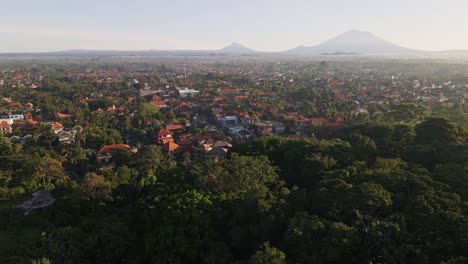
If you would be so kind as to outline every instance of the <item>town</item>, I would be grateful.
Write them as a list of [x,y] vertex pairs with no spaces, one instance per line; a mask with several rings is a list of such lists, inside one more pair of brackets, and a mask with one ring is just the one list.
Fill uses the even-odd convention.
[[[158,144],[163,152],[179,159],[205,160],[206,158],[223,159],[232,145],[244,143],[263,136],[277,136],[289,139],[320,138],[322,129],[339,129],[347,125],[361,123],[371,119],[386,118],[401,122],[409,120],[416,116],[420,118],[427,116],[430,108],[464,108],[468,92],[468,80],[439,78],[435,76],[419,78],[418,73],[405,71],[405,63],[398,69],[387,71],[376,65],[359,65],[348,72],[343,72],[345,66],[337,66],[336,61],[304,61],[297,65],[289,58],[280,58],[276,61],[268,60],[261,63],[240,62],[219,64],[198,58],[180,62],[177,58],[167,64],[129,63],[116,67],[108,64],[68,65],[63,69],[59,66],[48,67],[39,65],[34,68],[3,66],[0,74],[1,96],[0,132],[13,143],[22,145],[41,144],[77,144],[85,148],[88,153],[95,153],[102,166],[111,166],[113,152],[124,150],[136,152],[144,144]],[[199,60],[205,63],[199,69],[196,65]]]

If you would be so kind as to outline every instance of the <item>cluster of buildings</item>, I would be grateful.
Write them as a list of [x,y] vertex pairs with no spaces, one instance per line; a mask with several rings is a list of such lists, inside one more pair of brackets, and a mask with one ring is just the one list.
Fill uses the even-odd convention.
[[[147,127],[154,128],[152,138],[165,153],[179,157],[190,156],[194,161],[209,158],[222,159],[232,145],[248,141],[260,136],[276,135],[290,139],[300,139],[314,136],[309,132],[309,127],[320,126],[334,129],[344,127],[353,116],[372,114],[382,110],[391,111],[391,106],[404,102],[415,102],[431,106],[446,106],[463,105],[468,97],[468,84],[448,80],[439,82],[427,79],[416,79],[403,73],[387,73],[370,69],[346,73],[326,70],[309,69],[307,65],[296,66],[282,62],[273,62],[269,64],[249,64],[245,65],[208,63],[197,66],[187,65],[188,69],[175,63],[170,70],[163,67],[149,68],[143,64],[129,64],[124,66],[93,69],[71,68],[70,73],[75,83],[81,87],[81,91],[72,91],[70,101],[79,107],[87,105],[90,113],[77,123],[76,114],[65,109],[53,114],[54,118],[46,121],[32,116],[37,113],[34,101],[30,102],[28,97],[13,99],[5,96],[0,102],[0,134],[8,135],[13,142],[24,142],[34,136],[32,127],[47,124],[59,138],[61,143],[72,143],[77,132],[95,115],[105,115],[115,128],[124,120],[133,120],[138,116],[139,104],[144,103],[154,105],[163,116],[169,113],[174,116],[163,120],[148,120]],[[0,87],[40,91],[42,87],[54,74],[38,71],[18,70],[0,72]],[[103,161],[108,161],[113,152],[122,149],[132,149],[133,142],[125,140],[125,143],[96,150]]]

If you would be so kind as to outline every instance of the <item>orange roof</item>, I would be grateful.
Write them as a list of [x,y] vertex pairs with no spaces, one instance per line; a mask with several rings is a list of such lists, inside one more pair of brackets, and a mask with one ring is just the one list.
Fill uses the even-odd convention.
[[165,144],[169,142],[174,142],[174,138],[172,137],[164,137],[166,138],[161,138],[159,139],[160,143]]
[[188,103],[184,102],[183,102],[177,107],[180,108],[191,108],[191,107]]
[[101,148],[98,153],[102,154],[103,153],[107,153],[114,152],[120,150],[129,150],[130,148],[130,146],[125,144],[112,144],[110,145],[106,145]]
[[171,133],[170,132],[166,130],[161,128],[158,133],[158,138],[167,136],[169,135],[170,137]]
[[59,119],[66,118],[71,118],[76,117],[72,114],[67,114],[58,112],[57,115],[57,116]]
[[235,96],[235,101],[238,102],[245,99],[248,99],[248,96],[242,95],[240,96]]
[[224,88],[219,92],[224,93],[238,93],[238,89],[234,88]]
[[11,127],[11,125],[5,121],[1,121],[3,122],[0,122],[0,128],[7,128]]
[[63,125],[57,122],[52,122],[51,125],[52,129],[63,129],[64,127]]
[[184,128],[182,125],[178,124],[176,125],[167,125],[166,128],[167,131],[172,131],[185,129]]
[[311,118],[310,121],[312,123],[318,124],[319,123],[325,125],[327,123],[328,123],[329,120],[325,118]]
[[166,102],[164,101],[152,101],[151,104],[158,106],[162,106],[166,105]]
[[31,119],[28,119],[27,122],[28,124],[33,125],[37,124],[37,122]]
[[271,135],[271,132],[269,128],[268,127],[264,127],[261,132],[262,135],[265,136]]
[[257,93],[259,94],[257,95],[262,96],[269,96],[273,97],[276,96],[276,93],[272,91],[261,91]]
[[197,146],[194,148],[196,149],[209,150],[211,148],[209,144],[205,144]]
[[29,125],[33,125],[37,124],[37,122],[31,119],[16,119],[18,120],[14,120],[14,124],[15,123],[19,125],[24,125],[28,124]]
[[169,142],[165,143],[162,147],[163,152],[164,151],[169,152],[176,150],[179,148],[179,145],[173,142]]

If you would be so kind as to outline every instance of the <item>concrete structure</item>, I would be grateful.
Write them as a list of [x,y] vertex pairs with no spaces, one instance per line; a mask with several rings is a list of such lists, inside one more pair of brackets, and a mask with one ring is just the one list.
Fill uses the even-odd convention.
[[51,190],[43,189],[38,191],[37,191],[32,194],[32,198],[28,200],[17,206],[17,207],[22,209],[26,212],[23,214],[27,215],[40,211],[42,211],[50,207],[55,203],[56,199],[52,197]]

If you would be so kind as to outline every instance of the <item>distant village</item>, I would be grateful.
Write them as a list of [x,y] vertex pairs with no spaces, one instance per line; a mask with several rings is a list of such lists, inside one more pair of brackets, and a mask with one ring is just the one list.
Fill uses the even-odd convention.
[[[115,152],[122,150],[138,151],[138,147],[146,143],[158,144],[164,153],[183,159],[188,157],[193,160],[223,159],[233,145],[246,142],[261,136],[276,136],[292,139],[315,138],[314,127],[338,129],[365,117],[393,111],[391,107],[405,102],[429,107],[463,107],[468,94],[468,84],[451,80],[437,82],[426,79],[410,78],[403,73],[382,73],[369,68],[357,73],[338,74],[323,61],[312,67],[314,79],[306,78],[299,72],[287,68],[285,63],[277,62],[259,68],[249,65],[248,71],[239,66],[226,65],[222,67],[208,65],[200,70],[190,66],[177,64],[171,70],[159,69],[154,73],[140,65],[133,65],[125,69],[70,69],[67,75],[73,85],[67,92],[67,99],[79,108],[86,109],[80,113],[62,106],[51,112],[55,108],[44,105],[44,101],[37,102],[32,99],[57,78],[46,71],[17,69],[3,70],[0,74],[0,87],[6,91],[14,91],[12,96],[0,98],[0,133],[8,137],[10,142],[23,145],[34,144],[42,134],[48,130],[56,135],[59,144],[77,144],[77,136],[83,133],[96,116],[102,116],[122,133],[123,142],[105,145],[89,150],[96,153],[98,161],[104,165],[109,165]],[[148,132],[144,140],[135,140],[128,128],[122,129],[124,121],[134,125],[137,119],[144,121],[137,126]],[[142,118],[143,107],[149,108],[160,115]],[[81,87],[74,91],[75,86]]]

